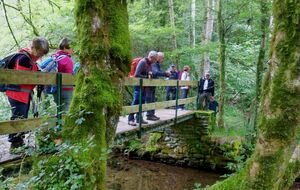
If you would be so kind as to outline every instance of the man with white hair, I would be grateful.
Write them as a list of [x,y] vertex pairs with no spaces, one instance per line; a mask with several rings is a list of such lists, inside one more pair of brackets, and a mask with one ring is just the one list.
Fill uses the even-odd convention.
[[204,77],[201,78],[199,82],[199,99],[200,109],[202,109],[207,110],[209,105],[209,101],[212,95],[213,97],[214,95],[214,82],[210,77],[210,73],[207,71],[206,70]]
[[[152,78],[154,79],[158,79],[156,78],[168,76],[171,74],[168,72],[162,71],[161,68],[161,64],[163,63],[164,59],[164,53],[162,52],[158,52],[157,55],[157,62],[151,65],[152,67]],[[147,87],[146,93],[146,97],[148,96],[148,98],[146,98],[146,101],[148,103],[154,103],[155,101],[155,91],[156,87]],[[155,115],[155,110],[148,110],[146,116],[147,116],[147,120],[155,121],[161,119]]]
[[[135,72],[134,77],[139,78],[147,78],[152,77],[152,69],[151,64],[155,63],[157,60],[157,52],[155,51],[150,51],[147,57],[141,59],[137,65]],[[134,86],[134,96],[131,105],[138,105],[139,103],[139,94],[140,90],[139,86]],[[145,96],[146,98],[146,102],[149,103],[149,97],[151,96],[147,96],[147,88],[149,87],[143,87],[142,92],[142,103],[145,103]],[[134,117],[134,113],[130,113],[128,117],[128,124],[132,126],[136,126],[135,120]],[[138,115],[140,114],[138,112],[136,115],[136,121],[138,124],[141,118],[141,124],[147,124],[147,122],[143,120],[142,116]]]

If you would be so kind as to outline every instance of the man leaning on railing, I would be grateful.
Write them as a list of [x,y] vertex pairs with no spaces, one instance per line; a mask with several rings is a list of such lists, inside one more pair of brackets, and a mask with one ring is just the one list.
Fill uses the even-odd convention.
[[[134,77],[139,78],[147,78],[152,77],[152,71],[151,64],[155,63],[157,60],[157,52],[155,51],[150,51],[148,55],[148,57],[146,57],[140,60],[136,68],[135,72]],[[139,103],[139,99],[140,87],[138,86],[134,86],[134,96],[131,105],[138,105]],[[142,90],[142,103],[149,102],[151,101],[151,96],[149,96],[148,88],[147,87],[143,87]],[[128,124],[132,126],[136,126],[134,115],[134,113],[130,113],[128,117]],[[136,113],[136,121],[138,124],[141,118],[141,124],[147,124],[147,122],[143,120],[142,115],[141,115],[138,113]],[[148,97],[147,94],[146,94],[148,91]]]

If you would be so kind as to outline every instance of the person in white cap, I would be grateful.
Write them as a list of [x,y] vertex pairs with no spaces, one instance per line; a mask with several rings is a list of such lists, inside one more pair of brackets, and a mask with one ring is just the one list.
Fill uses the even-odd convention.
[[199,99],[200,109],[206,110],[208,109],[209,101],[211,96],[214,96],[214,82],[210,77],[210,73],[207,71],[204,76],[204,77],[201,78],[199,82],[199,92],[198,90],[199,95]]

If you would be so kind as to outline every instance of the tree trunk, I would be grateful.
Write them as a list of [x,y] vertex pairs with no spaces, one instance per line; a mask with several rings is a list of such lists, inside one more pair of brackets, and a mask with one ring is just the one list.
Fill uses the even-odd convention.
[[[176,50],[177,50],[177,46],[176,31],[175,22],[174,5],[173,0],[168,0],[169,14],[170,21],[170,25],[172,29],[172,41],[173,51]],[[178,55],[175,55],[175,63],[177,68],[178,68],[178,64],[179,60],[177,59],[179,59]]]
[[224,113],[225,93],[225,56],[226,51],[225,36],[225,31],[224,24],[222,16],[222,0],[219,0],[218,5],[218,30],[220,43],[219,50],[219,73],[220,71],[219,78],[219,109],[218,126],[222,128],[226,127],[225,126],[224,121]]
[[256,121],[258,109],[259,108],[260,96],[262,80],[262,77],[264,68],[265,56],[266,46],[267,30],[269,21],[268,17],[269,19],[268,1],[265,0],[261,0],[260,2],[261,14],[260,28],[261,36],[261,41],[259,50],[259,54],[257,62],[256,75],[256,94],[255,103],[254,122],[254,127],[256,127]]
[[195,26],[196,10],[196,0],[192,0],[191,5],[191,30],[192,28],[191,36],[191,43],[193,48],[195,48],[196,42],[196,37]]
[[[204,0],[204,4],[205,10],[204,16],[203,33],[202,37],[203,35],[202,43],[204,46],[208,44],[211,40],[213,31],[214,20],[214,16],[215,0]],[[203,75],[205,71],[209,71],[210,69],[210,64],[209,53],[205,52],[203,53],[203,57],[200,68],[200,76],[202,76]]]
[[269,190],[284,190],[289,188],[299,174],[300,168],[300,145],[299,147],[300,128],[300,45],[299,41],[300,37],[300,11],[300,0],[294,0],[286,1],[278,0],[273,0],[274,29],[270,50],[270,57],[269,68],[266,74],[261,95],[261,111],[258,117],[258,137],[255,151],[251,158],[247,161],[246,166],[240,172],[229,178],[221,182],[214,185],[207,189],[237,190],[244,189]]
[[127,68],[129,68],[130,58],[130,42],[128,24],[127,6],[126,1],[112,0],[100,0],[96,1],[90,0],[76,0],[75,10],[75,14],[78,38],[80,46],[80,59],[82,67],[77,75],[76,84],[76,88],[74,92],[70,110],[71,115],[67,117],[63,129],[63,137],[73,143],[86,142],[93,137],[92,141],[95,146],[89,148],[88,152],[89,158],[93,158],[93,168],[84,168],[85,171],[83,175],[91,175],[95,176],[94,189],[102,190],[106,189],[105,177],[106,175],[106,162],[108,146],[113,139],[119,118],[121,107],[121,80]]

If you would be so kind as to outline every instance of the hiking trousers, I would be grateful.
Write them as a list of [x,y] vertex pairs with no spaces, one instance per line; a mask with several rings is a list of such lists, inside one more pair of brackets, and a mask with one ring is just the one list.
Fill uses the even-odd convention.
[[[8,99],[11,106],[12,115],[10,119],[11,120],[23,119],[28,118],[28,113],[30,105],[30,102],[27,103],[29,104],[26,104],[22,102],[9,98]],[[17,133],[9,134],[8,139],[8,141],[12,143],[23,142],[24,136],[25,138],[25,133],[23,132],[21,133]]]

